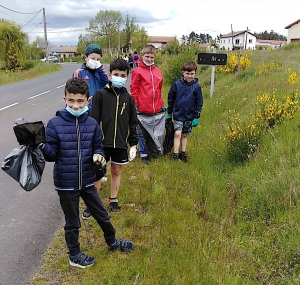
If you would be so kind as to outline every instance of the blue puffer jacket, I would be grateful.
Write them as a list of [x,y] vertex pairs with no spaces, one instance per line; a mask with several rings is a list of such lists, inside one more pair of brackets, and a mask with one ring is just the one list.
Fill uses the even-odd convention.
[[173,83],[168,94],[168,114],[173,114],[173,119],[180,121],[191,121],[195,118],[199,118],[202,110],[203,102],[202,91],[197,78],[190,82],[185,81],[184,78],[182,78]]
[[[82,66],[73,73],[73,77],[79,77],[85,80],[88,84],[90,93],[90,97],[92,98],[95,92],[100,89],[104,87],[109,81],[108,77],[103,65],[101,65],[98,69],[94,70],[87,68],[85,62]],[[92,101],[91,99],[89,106],[90,109],[92,105]]]
[[76,118],[64,109],[57,112],[55,117],[49,120],[46,130],[46,143],[42,149],[46,161],[55,161],[53,174],[55,189],[58,190],[79,190],[93,185],[95,180],[95,171],[93,165],[93,154],[100,154],[104,156],[101,131],[97,121],[89,116],[87,112]]

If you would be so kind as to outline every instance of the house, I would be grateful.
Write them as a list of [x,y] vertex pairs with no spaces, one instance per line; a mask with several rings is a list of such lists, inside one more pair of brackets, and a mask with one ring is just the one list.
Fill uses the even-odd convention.
[[256,36],[248,31],[246,30],[242,30],[244,31],[239,31],[228,33],[230,34],[221,35],[217,43],[218,43],[220,49],[228,50],[239,49],[255,49],[256,43]]
[[74,57],[77,52],[77,47],[75,46],[65,46],[61,45],[59,46],[49,46],[48,49],[48,54],[50,55],[54,55],[59,58],[61,59],[65,59],[70,57]]
[[266,48],[270,47],[275,48],[279,48],[286,44],[286,41],[276,40],[270,40],[256,39],[256,48],[261,47],[266,49]]
[[287,44],[295,42],[300,40],[300,19],[296,21],[285,27],[285,29],[289,29],[288,30]]
[[160,49],[165,45],[170,42],[175,40],[177,41],[176,37],[162,36],[149,36],[150,41],[150,45],[151,44],[155,46],[155,48]]

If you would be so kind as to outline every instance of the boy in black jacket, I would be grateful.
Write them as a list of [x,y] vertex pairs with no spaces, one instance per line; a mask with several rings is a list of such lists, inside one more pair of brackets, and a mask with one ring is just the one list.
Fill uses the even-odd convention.
[[[137,127],[138,123],[134,100],[128,92],[126,88],[124,87],[130,71],[130,65],[123,59],[115,59],[110,64],[110,82],[103,88],[95,93],[90,116],[94,118],[100,125],[102,129],[103,138],[103,144],[106,161],[111,160],[111,194],[109,200],[109,209],[113,212],[117,212],[121,209],[118,204],[118,194],[120,185],[122,165],[124,165],[133,160],[136,156],[136,146],[138,142],[137,131]],[[127,154],[128,148],[128,144],[130,148],[129,153],[129,159]]]

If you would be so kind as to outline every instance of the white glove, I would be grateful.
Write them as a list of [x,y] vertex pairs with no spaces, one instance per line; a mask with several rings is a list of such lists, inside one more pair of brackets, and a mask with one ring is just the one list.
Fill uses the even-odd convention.
[[98,166],[100,163],[103,167],[104,166],[106,165],[106,159],[100,154],[94,154],[93,157],[94,164],[95,162]]
[[131,148],[130,146],[129,155],[129,161],[133,161],[131,160],[135,159],[137,150],[136,147],[137,146],[132,146]]

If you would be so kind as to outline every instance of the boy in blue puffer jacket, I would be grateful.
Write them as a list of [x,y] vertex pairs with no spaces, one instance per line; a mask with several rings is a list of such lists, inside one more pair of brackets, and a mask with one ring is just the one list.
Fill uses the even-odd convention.
[[[168,94],[168,115],[166,116],[166,120],[172,120],[172,115],[173,115],[175,135],[174,136],[174,154],[173,158],[176,160],[180,160],[184,162],[188,162],[187,153],[186,155],[187,139],[188,135],[192,133],[192,127],[196,127],[199,122],[200,114],[202,110],[203,102],[202,91],[197,78],[195,78],[197,67],[196,63],[192,61],[184,63],[182,70],[183,77],[175,82],[172,85]],[[178,152],[181,147],[181,153]]]
[[82,198],[104,233],[104,238],[110,250],[120,249],[122,251],[129,251],[134,248],[134,244],[130,241],[115,238],[115,230],[110,221],[110,218],[102,202],[94,185],[95,177],[95,172],[94,163],[105,166],[106,162],[104,155],[102,143],[102,137],[99,125],[96,120],[89,116],[88,110],[89,96],[89,88],[87,83],[81,78],[72,78],[67,81],[65,88],[65,96],[66,108],[57,112],[55,117],[49,120],[46,130],[46,143],[40,145],[46,161],[50,161],[55,162],[53,174],[54,178],[54,185],[59,197],[61,206],[65,216],[65,238],[69,253],[69,261],[70,265],[82,268],[92,266],[95,262],[95,258],[87,256],[80,251],[79,234],[80,223],[79,212],[79,198]]

